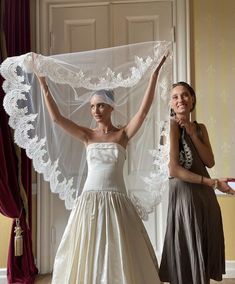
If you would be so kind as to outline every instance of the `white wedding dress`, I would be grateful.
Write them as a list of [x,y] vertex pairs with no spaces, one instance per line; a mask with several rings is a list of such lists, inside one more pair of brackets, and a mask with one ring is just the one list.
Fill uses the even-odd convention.
[[93,143],[87,146],[87,152],[88,174],[84,187],[82,195],[79,197],[75,207],[72,211],[54,262],[53,278],[52,283],[55,284],[157,284],[161,283],[158,275],[158,263],[148,236],[144,226],[126,192],[123,176],[123,167],[126,155],[126,150],[120,145],[116,143],[108,143]]

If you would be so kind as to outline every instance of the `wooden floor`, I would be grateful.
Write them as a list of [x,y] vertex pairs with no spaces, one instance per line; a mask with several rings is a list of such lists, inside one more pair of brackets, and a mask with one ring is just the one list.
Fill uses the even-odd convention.
[[36,277],[35,284],[50,284],[51,282],[51,275],[39,275]]
[[[50,284],[51,282],[51,275],[38,275],[38,277],[36,279],[35,284]],[[211,281],[211,284],[235,284],[235,279],[225,279],[221,282]]]

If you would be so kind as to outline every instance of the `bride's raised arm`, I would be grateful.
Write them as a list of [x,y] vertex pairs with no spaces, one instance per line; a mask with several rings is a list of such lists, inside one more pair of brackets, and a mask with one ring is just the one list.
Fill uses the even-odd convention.
[[46,82],[45,77],[40,77],[36,75],[38,78],[41,87],[43,91],[46,106],[50,116],[52,120],[62,128],[69,134],[82,141],[86,143],[87,142],[88,132],[91,130],[89,129],[81,126],[68,119],[61,114],[58,107],[51,94]]
[[158,77],[159,72],[166,59],[168,55],[165,55],[155,70],[151,75],[148,86],[147,88],[141,104],[138,111],[125,127],[125,131],[128,138],[128,140],[132,138],[134,136],[141,126],[148,113],[153,101],[155,92],[155,89]]

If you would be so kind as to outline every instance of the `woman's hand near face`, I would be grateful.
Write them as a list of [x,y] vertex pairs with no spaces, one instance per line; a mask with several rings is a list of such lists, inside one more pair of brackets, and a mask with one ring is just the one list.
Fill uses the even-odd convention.
[[196,135],[196,124],[190,121],[185,117],[177,118],[177,117],[175,118],[179,126],[182,128],[184,127],[188,135],[193,136],[195,133]]

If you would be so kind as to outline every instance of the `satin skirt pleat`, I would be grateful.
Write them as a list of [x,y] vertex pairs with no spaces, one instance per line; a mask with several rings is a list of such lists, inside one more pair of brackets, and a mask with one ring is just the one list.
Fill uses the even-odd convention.
[[125,194],[117,192],[101,191],[87,191],[82,194],[78,201],[77,205],[71,213],[68,223],[55,259],[52,284],[157,284],[161,283],[158,276],[158,264],[151,244],[143,224],[130,200]]
[[175,178],[170,180],[169,201],[168,216],[166,233],[160,268],[160,277],[162,281],[174,284],[208,284],[210,278],[218,281],[222,281],[222,276],[225,272],[225,252],[222,220],[220,208],[213,189],[206,186],[188,183]]

